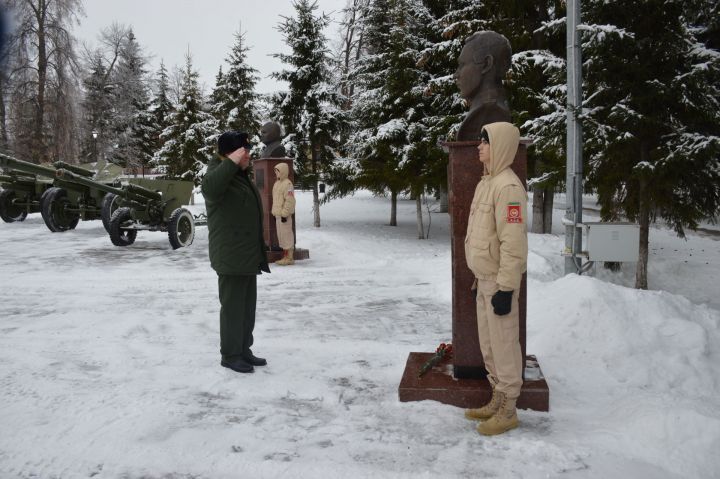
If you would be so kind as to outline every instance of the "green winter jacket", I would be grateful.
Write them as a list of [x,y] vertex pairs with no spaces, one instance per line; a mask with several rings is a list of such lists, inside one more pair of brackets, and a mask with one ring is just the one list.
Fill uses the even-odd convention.
[[263,211],[259,193],[246,171],[242,171],[231,159],[216,157],[209,162],[207,170],[202,182],[202,192],[205,199],[208,219],[209,251],[211,266],[218,274],[239,275],[258,274],[262,271],[270,272],[267,264],[263,234]]

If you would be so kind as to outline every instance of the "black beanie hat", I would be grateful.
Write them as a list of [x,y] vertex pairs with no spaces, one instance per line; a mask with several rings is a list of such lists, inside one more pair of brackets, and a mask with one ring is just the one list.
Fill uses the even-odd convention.
[[253,146],[248,140],[248,135],[246,132],[238,131],[227,131],[220,135],[218,139],[217,144],[219,154],[224,156],[242,147],[250,150]]

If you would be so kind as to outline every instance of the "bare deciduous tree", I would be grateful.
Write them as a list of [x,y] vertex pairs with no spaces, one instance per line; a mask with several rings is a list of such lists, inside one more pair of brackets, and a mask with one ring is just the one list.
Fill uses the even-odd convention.
[[350,106],[351,98],[354,92],[354,84],[349,75],[355,63],[363,53],[364,24],[361,20],[370,3],[370,0],[348,0],[346,6],[343,10],[343,19],[340,26],[340,42],[338,55],[337,55],[340,66],[340,90],[344,100],[343,108],[347,110]]
[[[9,86],[12,133],[12,141],[16,151],[22,150],[24,157],[34,161],[55,159],[55,155],[64,155],[75,151],[74,135],[63,132],[73,129],[75,123],[72,91],[77,84],[77,62],[75,52],[75,41],[70,31],[72,25],[83,11],[81,0],[4,0],[2,6],[9,12],[16,26],[10,51]],[[53,111],[53,116],[48,114],[51,104]],[[52,141],[52,148],[47,148]]]

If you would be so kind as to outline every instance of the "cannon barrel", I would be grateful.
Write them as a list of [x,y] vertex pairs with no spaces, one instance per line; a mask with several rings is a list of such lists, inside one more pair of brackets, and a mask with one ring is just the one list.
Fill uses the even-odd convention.
[[93,172],[77,166],[76,165],[72,165],[62,161],[57,161],[53,163],[54,167],[58,169],[63,169],[84,177],[93,177],[94,173]]
[[0,167],[18,171],[35,175],[53,178],[55,175],[56,170],[53,168],[43,166],[19,160],[8,155],[0,153]]
[[55,171],[55,177],[64,181],[78,184],[103,191],[107,193],[112,193],[121,196],[125,196],[123,190],[118,188],[113,187],[104,183],[101,183],[79,175],[72,172],[66,169],[61,168]]
[[55,177],[62,180],[70,183],[74,183],[86,186],[90,188],[94,188],[107,193],[112,193],[122,198],[141,204],[145,204],[151,201],[162,201],[162,196],[161,194],[140,186],[132,184],[126,184],[119,188],[95,181],[76,174],[70,171],[60,168],[55,173]]
[[125,189],[129,192],[139,196],[143,197],[147,200],[156,200],[158,201],[162,199],[162,195],[159,193],[135,184],[130,183],[130,184],[125,185]]

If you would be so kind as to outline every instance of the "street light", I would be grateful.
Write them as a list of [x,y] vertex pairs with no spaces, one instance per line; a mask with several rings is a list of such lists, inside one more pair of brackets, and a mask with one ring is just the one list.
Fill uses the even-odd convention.
[[99,132],[97,130],[93,129],[91,132],[93,138],[94,146],[94,154],[96,162],[95,168],[98,175],[103,171],[105,167],[104,162],[101,162],[100,154],[97,147],[97,137],[99,136]]
[[96,162],[97,164],[98,159],[97,140],[98,135],[98,131],[96,130],[92,130],[91,134],[93,138],[94,155],[93,155]]

